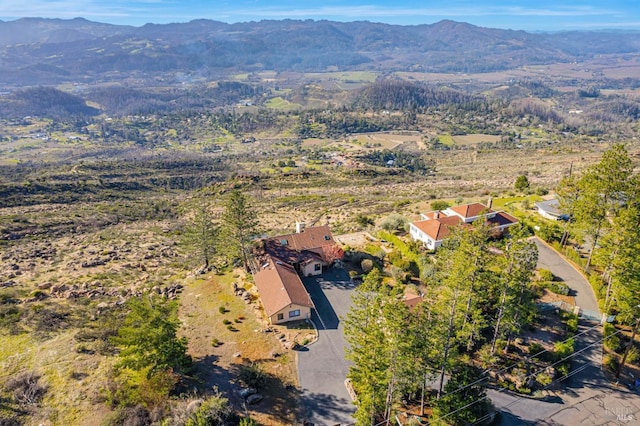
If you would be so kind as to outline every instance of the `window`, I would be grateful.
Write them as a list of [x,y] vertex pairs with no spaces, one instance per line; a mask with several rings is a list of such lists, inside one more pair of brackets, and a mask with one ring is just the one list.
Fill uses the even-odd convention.
[[288,245],[288,240],[286,239],[281,239],[280,242],[281,245],[284,246]]
[[284,319],[284,315],[283,313],[279,313],[278,315],[277,313],[277,320],[280,321]]
[[317,271],[321,271],[321,264],[317,263],[314,266],[314,270]]
[[300,310],[292,310],[294,311],[289,311],[289,318],[297,317],[300,316]]

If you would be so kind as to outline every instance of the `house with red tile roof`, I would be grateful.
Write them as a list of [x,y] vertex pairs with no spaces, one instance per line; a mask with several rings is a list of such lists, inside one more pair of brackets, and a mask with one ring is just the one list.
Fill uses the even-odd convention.
[[452,227],[469,225],[478,220],[483,220],[494,230],[498,233],[504,233],[508,227],[515,225],[518,221],[516,218],[503,211],[495,211],[480,203],[472,203],[464,205],[450,207],[442,211],[438,210],[429,212],[421,215],[421,220],[410,223],[410,235],[414,240],[422,242],[428,249],[433,250],[437,249],[449,234]]
[[301,280],[300,275],[307,277],[321,274],[324,268],[343,256],[343,252],[333,238],[328,226],[310,227],[306,229],[298,223],[296,233],[268,238],[263,241],[262,248],[263,252],[260,257],[261,266],[259,271],[254,274],[254,280],[258,289],[264,309],[272,324],[278,324],[308,318],[314,305]]
[[314,306],[294,267],[281,261],[270,258],[269,262],[253,276],[266,314],[272,324],[277,324],[309,318],[311,314],[311,310]]

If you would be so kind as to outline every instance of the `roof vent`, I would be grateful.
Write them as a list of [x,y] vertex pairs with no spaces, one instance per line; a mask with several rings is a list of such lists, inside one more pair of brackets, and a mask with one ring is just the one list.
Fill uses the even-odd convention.
[[284,246],[288,245],[288,240],[286,239],[281,239],[280,242],[281,245]]

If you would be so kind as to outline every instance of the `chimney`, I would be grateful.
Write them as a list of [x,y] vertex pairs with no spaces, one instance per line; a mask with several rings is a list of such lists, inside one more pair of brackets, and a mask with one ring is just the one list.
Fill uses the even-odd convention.
[[306,223],[302,222],[296,221],[296,233],[299,233],[297,234],[304,232],[305,224]]
[[434,217],[435,219],[439,219],[440,211],[438,210],[437,209],[434,213]]
[[489,198],[487,202],[487,208],[490,209],[492,208],[492,197],[489,197]]

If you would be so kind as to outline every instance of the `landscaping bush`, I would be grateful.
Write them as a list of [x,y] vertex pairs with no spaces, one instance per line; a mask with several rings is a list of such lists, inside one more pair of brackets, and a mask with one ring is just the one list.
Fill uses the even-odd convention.
[[553,281],[551,282],[546,283],[546,288],[547,288],[554,293],[567,296],[569,294],[570,290],[568,286],[562,283],[561,283]]
[[563,342],[556,342],[554,345],[554,351],[556,359],[559,360],[563,359],[571,355],[574,351],[574,340],[575,339],[571,338]]
[[569,363],[565,362],[557,366],[557,376],[558,378],[562,378],[568,375],[570,371],[570,367]]
[[609,323],[605,323],[603,330],[604,338],[604,346],[608,349],[615,352],[620,349],[620,339],[616,332],[617,331],[615,327]]
[[373,261],[370,259],[363,259],[360,264],[361,268],[362,269],[364,273],[368,273],[373,269],[374,265]]
[[538,274],[539,276],[541,281],[553,281],[555,277],[553,273],[549,270],[545,269],[540,269],[538,270]]
[[568,332],[573,334],[577,332],[578,328],[578,318],[576,317],[572,317],[567,320],[567,330]]
[[604,356],[603,361],[603,365],[611,372],[616,372],[618,367],[618,362],[616,357],[608,354]]
[[541,373],[536,376],[536,380],[542,387],[547,386],[552,383],[553,379],[547,374],[545,373]]
[[633,363],[637,361],[640,357],[640,353],[637,348],[636,346],[632,346],[629,350],[626,360],[627,363]]

